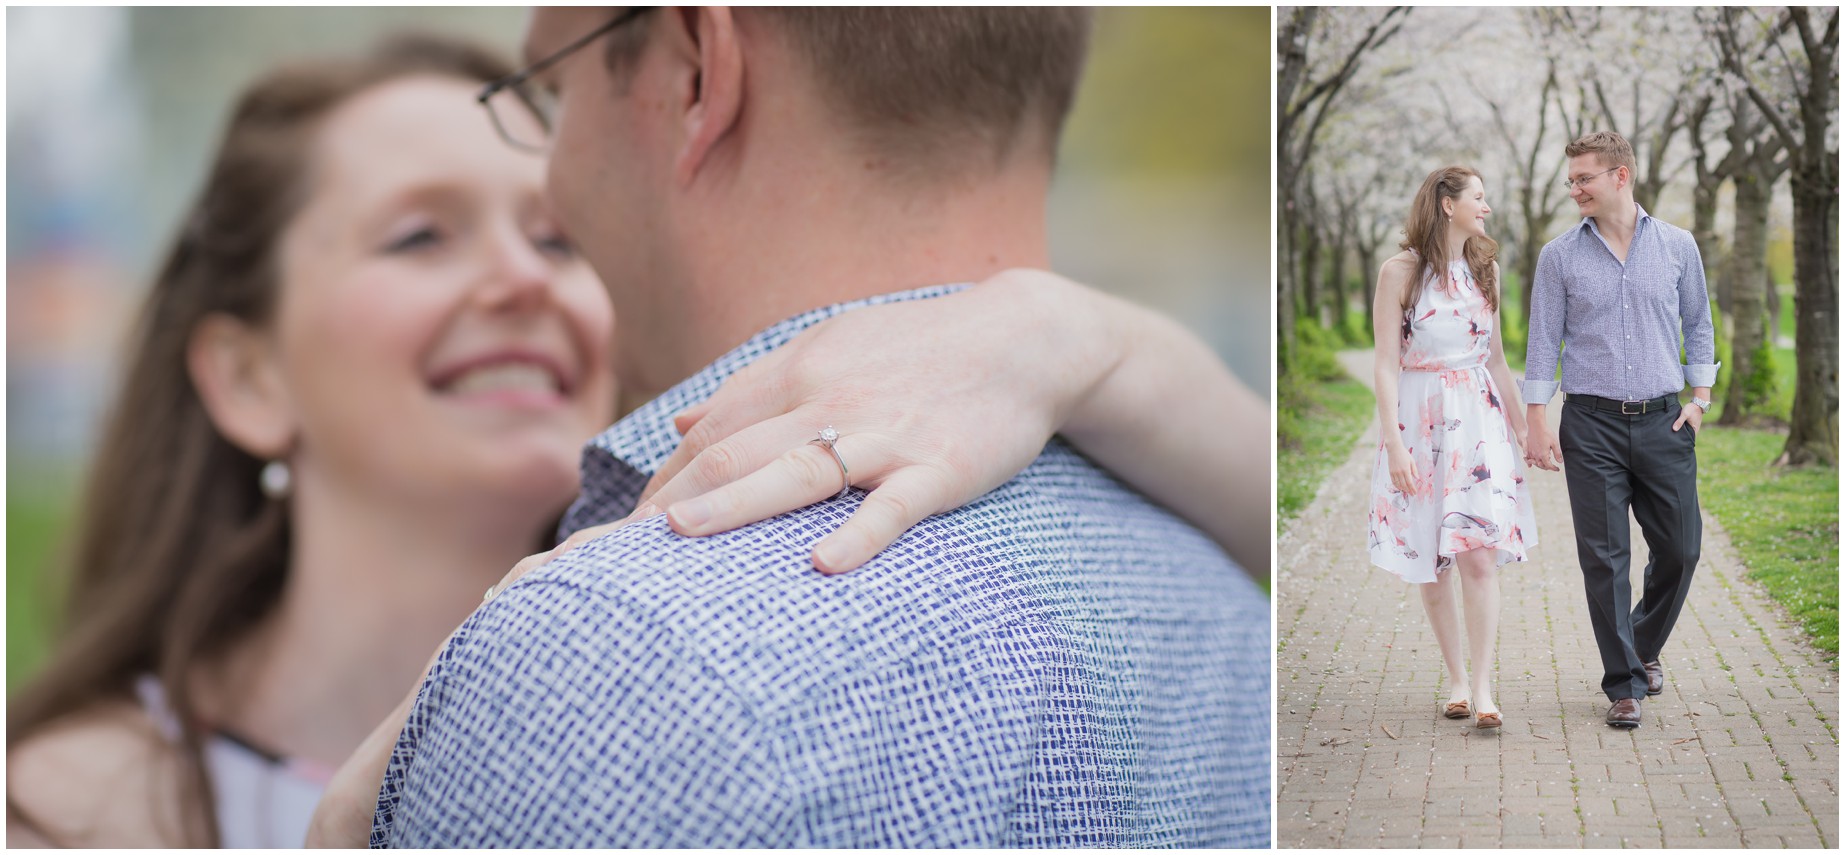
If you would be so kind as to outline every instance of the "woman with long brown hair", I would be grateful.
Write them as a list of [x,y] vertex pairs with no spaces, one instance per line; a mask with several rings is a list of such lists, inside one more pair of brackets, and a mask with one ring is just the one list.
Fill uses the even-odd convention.
[[[1523,408],[1504,356],[1498,318],[1499,278],[1495,244],[1485,233],[1490,210],[1481,177],[1468,167],[1452,166],[1430,173],[1412,201],[1400,253],[1383,263],[1375,296],[1375,383],[1381,438],[1372,483],[1368,549],[1373,563],[1417,586],[1447,668],[1447,699],[1437,708],[1446,718],[1471,718],[1478,728],[1497,728],[1503,721],[1491,693],[1499,605],[1498,566],[1524,560],[1537,538],[1522,465]],[[1464,657],[1456,612],[1456,583],[1465,616],[1467,650]]]
[[442,39],[409,36],[357,59],[285,66],[252,85],[237,104],[205,184],[156,276],[133,337],[120,388],[91,469],[67,595],[67,625],[49,662],[8,704],[9,817],[64,845],[298,845],[320,785],[419,673],[424,658],[508,564],[543,544],[574,487],[576,449],[612,412],[611,311],[599,283],[544,208],[540,161],[505,151],[468,99],[475,88],[509,70],[492,52]]
[[[615,417],[608,296],[546,211],[542,160],[507,148],[473,99],[480,86],[511,71],[493,54],[446,38],[403,37],[363,57],[292,64],[259,80],[240,98],[206,181],[149,293],[88,484],[60,642],[40,672],[8,701],[9,844],[298,846],[326,780],[416,683],[432,651],[521,556],[550,547],[558,516],[575,492],[579,445]],[[1223,430],[1256,429],[1266,411],[1209,359],[1172,359],[1173,330],[1069,283],[1013,276],[1010,284],[941,300],[1021,332],[952,343],[956,364],[1028,365],[1018,382],[1053,390],[1007,406],[1029,411],[984,427],[981,450],[1037,447],[1082,411],[1095,416],[1093,453],[1226,540],[1232,528],[1265,538],[1266,518],[1223,509],[1266,491],[1265,478],[1232,483]],[[967,469],[938,500],[966,502],[1030,461],[1032,454],[969,454],[961,434],[943,425],[942,456]],[[805,373],[821,387],[863,335],[804,350]],[[1161,401],[1173,376],[1232,414]],[[857,484],[912,461],[900,457],[853,472]],[[829,320],[820,330],[881,322],[869,314]],[[734,427],[770,416],[703,412]],[[932,407],[927,419],[963,418],[951,408]],[[951,363],[926,355],[890,365]]]

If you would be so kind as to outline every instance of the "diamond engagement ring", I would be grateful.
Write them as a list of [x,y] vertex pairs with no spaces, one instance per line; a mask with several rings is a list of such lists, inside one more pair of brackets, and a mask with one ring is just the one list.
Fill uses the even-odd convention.
[[819,431],[818,437],[808,443],[822,446],[830,453],[839,466],[842,478],[842,486],[840,490],[833,498],[838,499],[847,495],[851,486],[849,473],[845,462],[835,447],[836,442],[839,438],[839,433],[830,425]]

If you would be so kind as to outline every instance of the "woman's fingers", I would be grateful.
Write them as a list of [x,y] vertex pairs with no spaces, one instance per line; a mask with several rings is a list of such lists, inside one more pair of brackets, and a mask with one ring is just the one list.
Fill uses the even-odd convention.
[[551,550],[530,555],[522,559],[497,583],[489,588],[482,602],[489,600],[524,576],[582,545],[622,527],[633,520],[633,516],[626,519],[580,530],[572,534]]
[[1415,463],[1411,462],[1403,469],[1392,469],[1390,475],[1393,485],[1399,492],[1410,494],[1415,493],[1416,473]]
[[[805,445],[817,437],[818,429],[808,424],[813,419],[802,410],[748,425],[706,446],[672,473],[663,467],[650,484],[651,492],[643,492],[643,503],[650,503],[664,510],[680,502],[703,495],[756,472],[791,450]],[[774,512],[791,510],[802,505],[791,504]],[[701,426],[719,416],[711,415],[700,422]],[[683,443],[675,457],[685,450]]]
[[867,496],[850,519],[816,546],[813,557],[816,568],[828,575],[844,573],[857,568],[893,543],[914,525],[946,504],[948,499],[939,481],[920,468],[912,467],[898,471]]
[[[675,425],[684,439],[661,465],[642,492],[645,498],[676,478],[682,470],[712,446],[747,428],[786,414],[795,406],[792,387],[777,367],[786,348],[770,353],[733,375],[710,397],[675,416]],[[739,470],[729,481],[744,473]],[[767,461],[766,457],[757,462],[758,466]]]
[[[664,505],[674,530],[686,536],[702,536],[726,531],[829,498],[839,493],[846,482],[832,453],[819,445],[800,441],[763,467],[697,495]],[[868,436],[841,436],[835,448],[857,475],[878,473],[883,465],[875,450],[877,443]],[[681,477],[697,478],[689,468]]]
[[558,552],[557,547],[552,550],[531,555],[522,559],[496,583],[490,587],[483,596],[483,603],[489,601],[525,575],[549,562]]
[[605,524],[582,529],[572,533],[561,543],[546,554],[546,561],[540,562],[539,566],[565,554],[585,544],[623,527],[633,520],[631,517]]
[[675,415],[673,420],[675,428],[683,437],[690,432],[693,428],[712,408],[711,399],[706,400],[686,409]]

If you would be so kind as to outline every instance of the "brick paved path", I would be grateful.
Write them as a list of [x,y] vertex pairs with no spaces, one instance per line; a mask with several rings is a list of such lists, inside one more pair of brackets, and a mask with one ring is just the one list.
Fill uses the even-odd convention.
[[[1644,702],[1644,727],[1625,732],[1604,725],[1599,660],[1588,619],[1562,473],[1532,472],[1539,536],[1533,562],[1502,567],[1502,614],[1496,698],[1507,723],[1498,735],[1435,715],[1445,680],[1440,655],[1412,587],[1368,564],[1365,546],[1366,502],[1377,439],[1375,423],[1278,545],[1278,843],[1283,847],[1762,847],[1839,845],[1838,673],[1807,646],[1744,574],[1728,538],[1706,514],[1702,556],[1687,605],[1662,656],[1668,681],[1664,693]],[[1370,382],[1369,352],[1341,355],[1348,371]],[[1636,581],[1646,553],[1637,526],[1634,532]]]

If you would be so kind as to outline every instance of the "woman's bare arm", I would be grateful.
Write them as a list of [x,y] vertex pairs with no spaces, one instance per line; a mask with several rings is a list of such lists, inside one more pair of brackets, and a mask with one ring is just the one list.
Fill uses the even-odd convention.
[[1393,484],[1400,492],[1415,493],[1418,474],[1404,442],[1398,423],[1399,383],[1401,365],[1404,312],[1402,300],[1417,264],[1409,253],[1401,253],[1385,262],[1380,271],[1373,305],[1374,343],[1374,383],[1381,438],[1387,457],[1388,470]]
[[167,847],[181,845],[185,813],[181,798],[176,751],[137,706],[123,702],[107,702],[79,711],[10,747],[7,754],[7,847],[69,846],[78,848]]
[[1386,260],[1380,269],[1375,290],[1373,312],[1374,358],[1374,388],[1378,416],[1383,438],[1387,445],[1393,440],[1401,446],[1398,430],[1398,382],[1401,369],[1403,308],[1401,302],[1415,263],[1405,253]]

